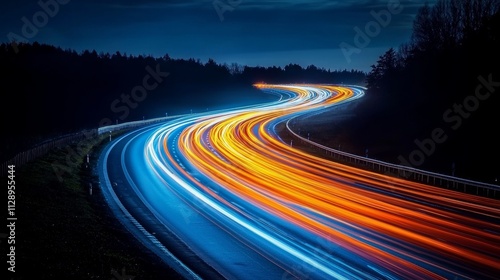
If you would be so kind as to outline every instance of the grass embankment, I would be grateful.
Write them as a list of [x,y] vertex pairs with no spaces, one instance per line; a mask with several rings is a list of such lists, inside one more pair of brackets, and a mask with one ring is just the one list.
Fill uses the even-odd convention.
[[[304,152],[314,156],[350,166],[390,176],[402,178],[417,182],[430,184],[435,186],[466,193],[496,199],[500,199],[500,192],[489,191],[486,189],[478,189],[472,186],[468,186],[465,190],[463,185],[455,186],[452,183],[444,181],[442,182],[436,181],[435,185],[431,183],[433,182],[419,181],[415,176],[403,177],[395,170],[388,170],[380,169],[378,165],[374,165],[362,161],[350,160],[347,158],[336,157],[331,153],[326,152],[325,150],[305,143],[299,140],[288,131],[283,121],[275,127],[276,132],[285,143],[291,143],[293,147]],[[334,141],[328,142],[322,139],[318,141],[319,137],[312,138],[312,140],[325,146],[330,147],[336,147],[333,145],[328,145]],[[304,122],[305,123],[295,124],[303,130],[313,127]],[[315,134],[316,137],[319,134]]]
[[[16,272],[13,279],[75,279],[182,279],[177,273],[162,263],[160,259],[146,250],[115,218],[109,209],[97,185],[98,180],[92,171],[105,144],[109,143],[109,135],[96,139],[88,139],[54,150],[42,158],[16,169],[16,213],[18,220],[16,224]],[[90,194],[88,185],[93,182],[92,195]],[[87,153],[89,154],[90,166],[86,165]],[[59,177],[54,170],[54,166],[58,167]]]
[[286,127],[285,122],[280,122],[275,128],[276,132],[279,136],[284,142],[292,145],[292,147],[317,157],[329,160],[334,160],[339,161],[336,159],[329,153],[325,153],[325,151],[319,148],[306,144],[301,141],[298,141],[296,137],[291,134]]

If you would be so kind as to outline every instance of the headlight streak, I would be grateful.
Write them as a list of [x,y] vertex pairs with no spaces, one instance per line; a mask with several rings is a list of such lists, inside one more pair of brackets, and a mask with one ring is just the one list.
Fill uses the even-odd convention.
[[[341,104],[361,97],[364,93],[361,88],[329,85],[268,85],[258,84],[258,88],[290,96],[275,103],[212,115],[188,117],[174,124],[165,125],[152,134],[144,152],[150,167],[159,178],[169,178],[175,182],[173,188],[187,197],[193,197],[204,211],[218,213],[229,223],[233,223],[276,248],[316,269],[318,276],[325,275],[339,279],[356,277],[373,278],[433,279],[454,277],[473,278],[478,277],[493,278],[500,273],[500,213],[498,201],[416,183],[346,166],[304,153],[279,140],[273,129],[277,123],[312,110]],[[316,247],[310,236],[317,236],[331,242],[335,252]],[[274,219],[279,228],[272,228],[261,216]],[[177,137],[175,150],[166,143],[172,137]],[[252,238],[241,237],[252,247]],[[255,248],[266,252],[267,248]],[[284,227],[289,231],[279,231]],[[180,163],[179,157],[186,160]]]

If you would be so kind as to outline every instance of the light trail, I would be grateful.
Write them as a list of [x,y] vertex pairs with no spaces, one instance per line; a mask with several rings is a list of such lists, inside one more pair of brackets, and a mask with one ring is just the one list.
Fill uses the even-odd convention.
[[363,89],[352,86],[314,85],[275,85],[257,84],[258,89],[285,96],[275,103],[213,114],[186,118],[155,129],[146,142],[143,154],[152,177],[159,179],[164,186],[229,234],[286,272],[285,276],[316,279],[494,279],[500,275],[500,204],[498,200],[489,199],[395,178],[339,164],[301,151],[282,141],[275,130],[276,126],[294,116],[349,102],[364,95]]

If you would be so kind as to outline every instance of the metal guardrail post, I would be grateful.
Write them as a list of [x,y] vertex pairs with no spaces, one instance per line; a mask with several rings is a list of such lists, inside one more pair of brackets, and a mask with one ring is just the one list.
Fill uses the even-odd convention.
[[463,192],[467,193],[467,186],[473,186],[476,190],[476,195],[480,194],[490,197],[490,190],[492,194],[491,197],[496,198],[496,192],[500,190],[500,186],[492,184],[446,175],[417,169],[412,167],[402,166],[352,154],[351,154],[328,147],[312,141],[301,136],[297,133],[293,131],[289,124],[293,118],[286,121],[286,128],[291,135],[301,141],[300,142],[313,148],[317,148],[329,151],[333,158],[336,158],[340,161],[347,162],[351,164],[354,162],[354,165],[367,167],[371,164],[373,171],[376,171],[375,164],[379,165],[379,172],[383,165],[385,170],[394,170],[394,174],[398,174],[400,178],[411,178],[415,181],[423,183],[430,183],[432,177],[433,186],[440,186],[454,189],[458,191],[463,191],[458,185],[464,185]]

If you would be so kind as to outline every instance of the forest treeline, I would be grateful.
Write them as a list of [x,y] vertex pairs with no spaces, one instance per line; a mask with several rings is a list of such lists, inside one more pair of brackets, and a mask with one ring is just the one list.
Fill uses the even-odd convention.
[[[427,4],[420,8],[414,20],[411,39],[397,48],[390,48],[372,66],[367,76],[368,93],[364,102],[356,110],[356,117],[342,125],[350,127],[348,138],[364,148],[371,147],[372,155],[397,163],[463,177],[493,182],[500,179],[500,138],[499,134],[500,106],[500,5],[498,0],[438,0],[433,6]],[[391,149],[382,150],[375,148],[385,146]]]
[[186,59],[173,59],[167,54],[161,57],[155,57],[148,55],[127,55],[118,51],[112,54],[90,50],[80,52],[51,45],[35,42],[31,43],[8,44],[4,43],[0,45],[0,83],[3,95],[2,110],[3,128],[0,156],[2,162],[21,150],[28,148],[42,141],[84,129],[92,129],[103,125],[182,114],[267,102],[275,100],[275,96],[265,94],[252,86],[256,82],[279,83],[363,83],[367,74],[357,70],[334,70],[319,68],[312,65],[305,68],[296,64],[290,64],[283,67],[253,67],[236,64],[222,64],[210,59],[206,63],[194,58]]

